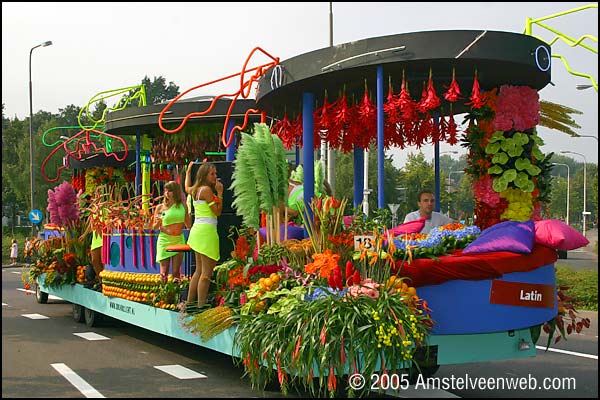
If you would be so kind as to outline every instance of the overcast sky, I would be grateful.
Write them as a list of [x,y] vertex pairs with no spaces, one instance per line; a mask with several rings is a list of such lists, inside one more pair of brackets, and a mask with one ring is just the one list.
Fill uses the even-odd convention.
[[[36,48],[32,56],[33,111],[45,110],[54,113],[68,105],[84,106],[92,96],[103,91],[138,85],[144,76],[163,76],[168,82],[173,81],[183,91],[206,82],[239,72],[250,51],[257,46],[283,61],[298,55],[329,46],[329,3],[84,3],[20,3],[2,2],[2,99],[7,117],[24,119],[29,114],[28,71],[29,52],[32,47],[51,39],[53,46]],[[523,33],[527,17],[540,18],[593,3],[573,2],[515,3],[415,3],[343,3],[333,2],[333,41],[335,45],[368,38],[411,32],[439,30],[491,30]],[[580,134],[598,137],[598,94],[594,89],[576,90],[576,84],[590,84],[589,80],[567,73],[561,61],[553,58],[551,84],[540,91],[540,98],[572,107],[585,113],[575,118],[581,127]],[[590,138],[572,138],[559,132],[540,127],[539,134],[545,140],[544,152],[567,150],[583,154],[588,163],[598,163],[597,141]],[[587,34],[598,37],[598,12],[596,7],[546,21],[547,25],[574,38]],[[593,75],[598,81],[598,55],[582,48],[571,48],[560,40],[552,45],[552,53],[564,55],[572,69]],[[236,90],[239,81],[231,79],[223,84],[192,92],[190,95],[220,94]],[[392,151],[396,166],[402,166],[408,153],[416,153],[416,149]],[[532,33],[549,42],[555,36],[550,32],[536,26]],[[441,144],[441,151],[456,150],[464,154],[463,147]],[[429,161],[433,156],[432,146],[421,148]],[[585,43],[596,49],[598,44],[586,38]],[[257,56],[256,64],[269,61]],[[568,155],[581,162],[583,157]]]

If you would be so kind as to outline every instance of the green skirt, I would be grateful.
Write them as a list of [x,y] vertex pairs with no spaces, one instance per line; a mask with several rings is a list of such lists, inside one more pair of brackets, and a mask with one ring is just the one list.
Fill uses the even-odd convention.
[[210,258],[218,262],[220,256],[219,239],[216,226],[209,224],[200,224],[194,223],[190,231],[187,243],[193,250]]
[[91,245],[91,250],[93,250],[102,247],[103,243],[103,239],[102,235],[99,235],[94,232],[93,233]]
[[183,234],[173,236],[167,234],[163,232],[160,232],[157,240],[156,251],[156,262],[160,263],[161,261],[174,256],[178,254],[178,252],[168,252],[166,249],[167,246],[177,244],[185,244],[185,239]]

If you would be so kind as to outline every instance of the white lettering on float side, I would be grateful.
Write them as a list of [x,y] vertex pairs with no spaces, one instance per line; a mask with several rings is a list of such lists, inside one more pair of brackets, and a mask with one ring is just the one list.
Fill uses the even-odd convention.
[[526,292],[522,289],[520,292],[520,300],[531,301],[540,302],[543,300],[542,293],[537,292],[536,290],[531,290],[533,291]]

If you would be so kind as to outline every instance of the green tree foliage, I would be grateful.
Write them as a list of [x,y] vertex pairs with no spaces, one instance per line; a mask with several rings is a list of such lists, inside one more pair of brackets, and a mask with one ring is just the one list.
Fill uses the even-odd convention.
[[[142,79],[142,84],[145,84],[146,98],[146,104],[149,105],[158,104],[174,98],[179,94],[179,86],[175,85],[172,81],[166,84],[166,79],[161,76],[157,77],[155,76],[151,82],[150,77],[146,76]],[[130,106],[137,106],[137,104],[130,104]]]
[[[337,155],[335,164],[336,182],[335,195],[339,198],[348,198],[350,206],[353,204],[354,196],[354,174],[355,168],[359,168],[362,174],[363,165],[354,167],[354,158],[353,153]],[[390,203],[398,203],[399,194],[396,183],[399,170],[393,166],[391,155],[384,158],[384,202],[386,206]],[[374,210],[378,208],[378,181],[377,174],[378,163],[376,150],[373,145],[368,155],[369,159],[369,187],[372,191],[369,195],[369,210]],[[367,152],[364,156],[367,157]]]
[[[2,191],[3,215],[11,216],[22,215],[25,219],[30,209],[30,169],[29,122],[28,117],[22,120],[6,118],[3,103],[2,108],[2,128],[3,132],[2,155]],[[59,179],[54,182],[48,182],[42,177],[41,168],[43,162],[54,148],[44,146],[42,141],[43,133],[50,129],[61,126],[78,126],[78,115],[82,107],[72,104],[58,109],[57,115],[46,111],[39,111],[33,115],[32,123],[34,150],[34,184],[35,188],[34,199],[36,208],[46,213],[47,203],[47,191],[54,188],[64,181],[70,181],[72,174],[72,170],[66,169],[62,171]],[[154,77],[153,82],[146,76],[142,81],[146,86],[148,104],[156,104],[175,97],[179,92],[179,87],[172,82],[167,85],[164,76]],[[59,151],[45,164],[45,172],[48,177],[56,178],[58,167],[63,164],[64,152]],[[51,132],[46,139],[46,143],[51,144],[57,142],[62,135],[70,137],[78,133],[80,129],[72,130],[56,130]],[[103,100],[93,105],[92,117],[99,120],[107,106]],[[135,139],[131,137],[125,137],[130,146],[135,146]]]

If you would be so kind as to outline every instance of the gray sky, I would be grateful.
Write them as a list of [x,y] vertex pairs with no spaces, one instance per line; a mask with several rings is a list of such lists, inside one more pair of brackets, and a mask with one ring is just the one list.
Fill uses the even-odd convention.
[[[329,3],[84,3],[20,3],[2,2],[2,97],[7,117],[26,118],[29,113],[28,80],[29,49],[50,39],[54,45],[35,49],[32,56],[33,109],[56,113],[69,104],[83,106],[98,92],[138,85],[144,76],[161,76],[179,86],[182,92],[195,86],[239,72],[250,51],[258,46],[282,61],[329,45]],[[373,37],[420,31],[463,29],[481,29],[523,33],[527,17],[540,18],[593,3],[573,2],[515,3],[412,3],[343,3],[333,2],[334,45]],[[598,94],[594,89],[576,90],[576,84],[589,84],[589,80],[569,74],[559,59],[552,59],[552,85],[540,90],[540,98],[572,107],[585,113],[575,119],[581,127],[580,134],[598,136]],[[559,132],[540,128],[539,133],[545,142],[544,152],[567,150],[583,154],[588,163],[598,163],[597,141],[590,138],[572,138]],[[587,34],[598,38],[598,12],[596,8],[545,21],[547,25],[574,38]],[[582,48],[571,48],[560,40],[552,45],[552,53],[564,55],[572,69],[590,74],[598,81],[598,55]],[[190,96],[229,93],[239,88],[239,80],[231,80],[192,92]],[[392,150],[396,166],[401,166],[409,153],[416,153],[416,149]],[[534,26],[533,34],[547,41],[551,41],[555,34]],[[464,154],[463,147],[442,144],[441,151],[456,150]],[[421,150],[429,160],[433,157],[433,147],[425,146]],[[261,56],[253,59],[256,64],[270,61]],[[585,43],[596,49],[598,44],[586,38]],[[584,161],[579,155],[568,155],[578,161]]]

